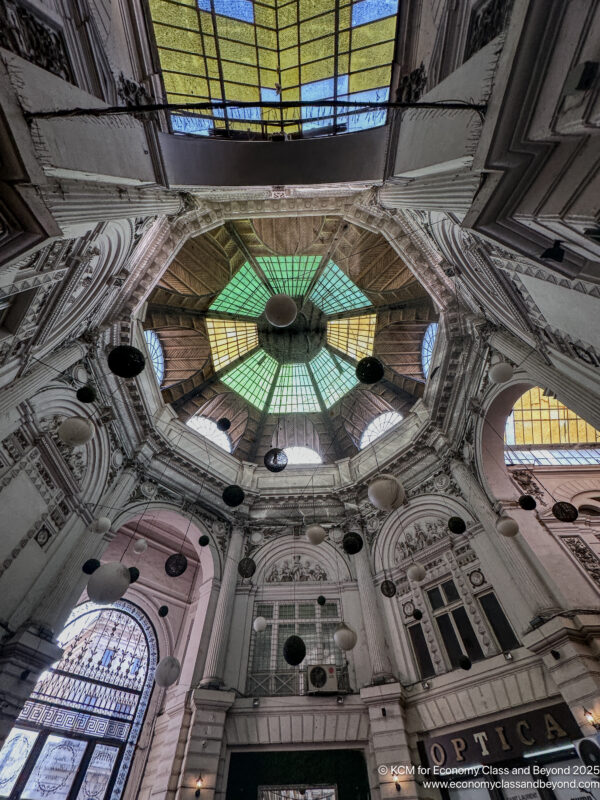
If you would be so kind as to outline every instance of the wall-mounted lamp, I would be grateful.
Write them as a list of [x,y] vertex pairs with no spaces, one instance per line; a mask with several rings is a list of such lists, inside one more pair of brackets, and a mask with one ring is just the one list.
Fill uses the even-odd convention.
[[424,690],[428,690],[430,687],[430,682],[428,681],[423,681],[421,685]]
[[256,698],[253,698],[252,703],[253,707],[257,708],[260,704],[260,700],[258,697],[254,697]]
[[338,705],[342,705],[344,702],[344,698],[342,695],[338,695],[337,698],[337,703]]
[[511,652],[508,651],[504,653],[504,656],[507,661],[509,661],[513,660],[513,656]]
[[584,717],[587,723],[593,726],[596,730],[600,730],[600,722],[597,721],[595,716],[593,712],[585,708],[583,710]]
[[400,777],[397,775],[394,776],[394,781],[395,787],[397,792],[401,792]]
[[203,780],[201,776],[199,776],[196,781],[196,788],[195,795],[196,797],[200,797],[201,790],[203,786]]

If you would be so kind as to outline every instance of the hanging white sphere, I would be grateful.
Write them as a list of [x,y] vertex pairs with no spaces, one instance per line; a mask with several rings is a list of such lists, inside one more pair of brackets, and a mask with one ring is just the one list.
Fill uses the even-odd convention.
[[78,416],[73,416],[63,421],[60,425],[57,432],[59,439],[66,444],[73,447],[79,447],[85,445],[92,437],[94,433],[94,427],[91,421],[86,418]]
[[311,544],[317,545],[324,541],[327,537],[327,532],[321,525],[316,524],[309,526],[306,530],[306,535],[308,539]]
[[496,529],[501,536],[510,537],[515,537],[519,532],[519,526],[515,519],[509,516],[500,516],[496,522]]
[[334,641],[339,648],[345,651],[351,650],[355,647],[357,640],[357,633],[343,622],[341,622],[337,627],[334,633]]
[[130,584],[130,573],[126,566],[119,562],[110,562],[100,566],[89,578],[87,586],[87,592],[90,599],[94,602],[99,604],[112,603],[120,599],[125,593]]
[[419,562],[415,562],[409,566],[407,570],[407,577],[412,581],[419,582],[423,581],[426,576],[426,571],[425,566]]
[[371,482],[368,487],[368,498],[374,507],[384,511],[391,511],[400,507],[405,499],[405,491],[401,482],[394,475],[384,475]]
[[133,551],[137,554],[143,554],[147,550],[148,544],[147,540],[144,538],[138,538],[135,542],[133,546]]
[[259,633],[265,630],[267,626],[267,620],[261,616],[256,617],[253,622],[253,627],[255,632]]
[[269,298],[265,306],[265,315],[268,322],[275,327],[283,328],[292,324],[296,318],[297,314],[297,307],[293,298],[285,294],[275,294]]
[[112,524],[110,519],[106,517],[100,517],[93,521],[90,526],[90,530],[94,533],[99,534],[103,534],[107,533],[110,529]]
[[504,383],[508,381],[513,377],[514,371],[512,366],[506,362],[498,362],[491,367],[488,374],[491,381],[495,383]]
[[161,659],[157,665],[154,678],[156,684],[162,688],[166,688],[174,684],[179,678],[181,671],[181,665],[178,659],[173,656],[167,656]]

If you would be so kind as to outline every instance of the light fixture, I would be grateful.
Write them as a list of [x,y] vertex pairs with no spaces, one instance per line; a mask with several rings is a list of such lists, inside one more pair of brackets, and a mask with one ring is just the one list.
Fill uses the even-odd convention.
[[552,260],[558,262],[562,262],[565,254],[564,250],[561,246],[561,240],[554,240],[552,247],[549,248],[543,251],[541,255],[541,259],[545,259]]
[[593,726],[596,730],[600,730],[600,722],[597,721],[593,712],[585,708],[583,710],[584,717],[587,723]]
[[259,706],[260,704],[260,700],[258,697],[254,697],[252,701],[252,704],[255,708]]
[[199,776],[196,781],[196,787],[195,796],[198,797],[200,796],[201,790],[203,786],[203,780],[201,776]]
[[430,682],[428,681],[423,681],[421,685],[424,690],[428,690],[430,687]]
[[338,695],[337,698],[337,704],[339,705],[343,705],[344,701],[344,697],[342,695]]
[[397,792],[401,792],[401,790],[400,779],[398,775],[394,775],[394,778],[393,778],[395,786]]
[[505,651],[504,656],[507,661],[511,661],[513,660],[513,656],[511,652],[506,652]]

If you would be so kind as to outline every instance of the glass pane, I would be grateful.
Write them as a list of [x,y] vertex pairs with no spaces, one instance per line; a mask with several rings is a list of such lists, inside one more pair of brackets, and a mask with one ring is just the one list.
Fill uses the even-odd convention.
[[408,630],[419,666],[421,678],[426,678],[432,676],[435,672],[431,658],[423,632],[421,624],[409,626]]
[[421,354],[422,371],[426,379],[429,374],[430,366],[438,328],[438,323],[431,323],[425,331],[422,344]]
[[459,660],[463,654],[453,626],[451,622],[448,614],[443,614],[435,618],[442,637],[452,667],[455,668],[459,666]]
[[95,747],[81,786],[75,800],[103,800],[111,777],[112,772],[118,753],[118,748],[100,744]]
[[505,651],[519,647],[519,643],[496,597],[493,593],[489,593],[478,598],[480,603],[497,639],[501,649]]
[[403,418],[401,414],[396,412],[384,412],[371,421],[362,434],[360,442],[360,448],[363,449],[389,430],[397,425]]
[[352,358],[358,361],[365,357],[372,355],[376,324],[376,315],[363,315],[347,319],[327,320],[327,340],[329,344],[344,352]]
[[484,658],[483,652],[464,608],[461,607],[452,611],[452,615],[454,619],[458,629],[468,656],[473,661],[480,660]]
[[295,634],[295,625],[293,624],[285,624],[279,625],[278,632],[278,640],[277,653],[276,668],[279,670],[290,670],[294,668],[285,661],[283,654],[283,647],[287,638]]
[[11,792],[21,772],[37,738],[38,732],[13,727],[0,752],[0,796],[7,797]]
[[248,360],[236,366],[221,378],[223,382],[260,410],[263,409],[271,388],[272,383],[279,368],[278,362],[261,349],[249,357]]
[[260,616],[264,617],[268,619],[273,619],[273,604],[257,604],[256,609],[256,616]]
[[210,310],[220,311],[233,314],[240,314],[252,317],[258,317],[263,311],[270,294],[250,264],[246,261],[210,306]]
[[324,348],[308,363],[314,376],[326,407],[329,408],[333,405],[345,394],[358,384],[355,372],[355,368],[348,363]]
[[324,605],[321,609],[321,618],[334,618],[338,616],[338,607],[337,603],[333,602],[329,602]]
[[460,598],[459,594],[453,581],[449,580],[441,584],[448,603],[459,600]]
[[306,364],[299,363],[295,364],[282,364],[278,376],[269,408],[269,413],[274,414],[297,413],[315,413],[321,410],[310,375],[307,368]]
[[34,768],[29,778],[21,796],[25,800],[66,800],[87,746],[87,742],[53,735],[49,735],[45,742]]
[[280,604],[278,611],[279,619],[295,619],[295,608],[294,604]]
[[311,603],[309,604],[299,604],[299,618],[304,619],[311,619],[315,617],[315,605]]
[[427,591],[431,606],[434,611],[444,606],[445,602],[443,598],[439,586]]
[[282,293],[297,297],[305,294],[320,263],[322,256],[278,256],[268,257],[258,256],[256,260],[276,293]]
[[256,323],[230,320],[214,319],[207,319],[206,324],[215,372],[231,363],[258,346],[259,341]]
[[371,302],[368,298],[340,268],[331,260],[320,276],[310,295],[310,299],[322,311],[327,314],[332,314],[370,306]]

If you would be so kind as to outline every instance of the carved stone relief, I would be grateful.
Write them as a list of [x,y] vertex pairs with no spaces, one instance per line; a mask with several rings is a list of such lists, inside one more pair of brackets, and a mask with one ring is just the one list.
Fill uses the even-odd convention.
[[600,587],[600,560],[594,552],[585,542],[580,536],[562,536],[561,540],[575,557],[582,568],[592,579],[596,585]]
[[301,555],[295,554],[291,560],[288,558],[282,560],[273,565],[265,577],[265,581],[269,583],[290,582],[298,581],[302,582],[311,581],[325,581],[328,579],[325,571],[318,563],[314,563],[307,559],[302,560]]
[[448,536],[447,521],[440,518],[430,518],[416,523],[404,529],[399,538],[396,545],[394,561],[397,564],[408,558],[427,547]]
[[542,505],[547,505],[547,504],[544,498],[544,493],[540,486],[538,485],[529,471],[522,469],[517,469],[510,472],[512,478],[524,493],[532,495]]

